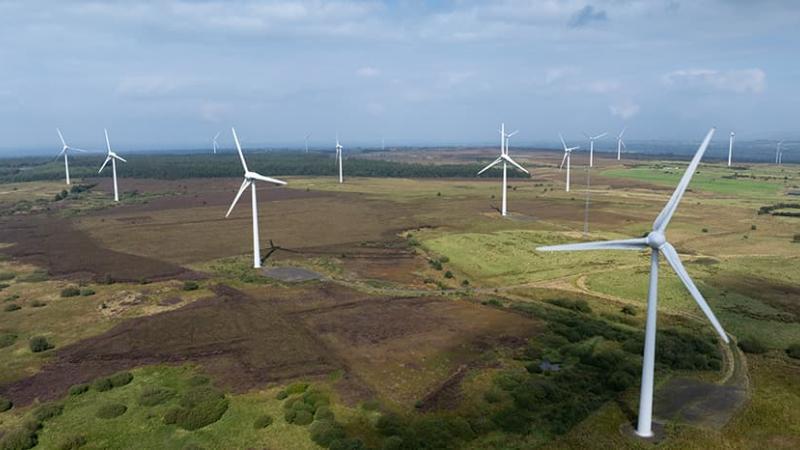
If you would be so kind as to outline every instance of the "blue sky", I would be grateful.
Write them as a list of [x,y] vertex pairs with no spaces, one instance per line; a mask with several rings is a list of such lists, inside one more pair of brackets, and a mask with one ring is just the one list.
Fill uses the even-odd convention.
[[726,134],[733,128],[741,139],[800,138],[796,109],[800,103],[800,2],[777,0],[643,0],[351,1],[162,0],[158,1],[0,1],[0,150],[59,148],[54,128],[59,126],[73,146],[103,147],[102,127],[108,127],[116,148],[184,148],[204,146],[216,132],[223,129],[222,145],[229,145],[231,124],[249,145],[302,145],[302,135],[311,130],[314,146],[328,145],[338,130],[346,144],[395,143],[461,144],[494,142],[499,121],[521,130],[517,144],[555,140],[559,131],[577,140],[581,132],[616,131],[627,124],[630,139],[699,139],[712,124]]

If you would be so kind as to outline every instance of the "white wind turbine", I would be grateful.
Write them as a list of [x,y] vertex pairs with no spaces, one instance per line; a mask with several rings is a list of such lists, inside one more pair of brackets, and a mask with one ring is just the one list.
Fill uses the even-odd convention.
[[66,184],[69,185],[71,184],[69,170],[68,156],[68,152],[71,151],[86,152],[86,150],[81,149],[72,147],[67,144],[60,130],[57,127],[57,132],[59,136],[62,143],[62,149],[60,153],[55,157],[58,158],[63,154],[65,167]]
[[217,140],[221,132],[217,132],[215,136],[212,138],[213,154],[217,154],[218,146],[219,148]]
[[782,152],[781,148],[784,141],[785,140],[782,140],[778,142],[776,148],[776,154],[775,163],[778,164],[780,163],[780,155]]
[[340,145],[338,134],[337,133],[336,142],[336,157],[338,165],[339,181],[340,184],[343,183],[343,179],[342,158],[342,154],[343,146]]
[[583,133],[590,142],[590,162],[589,167],[593,167],[593,153],[594,141],[606,136],[608,132],[604,132],[600,134],[593,137],[585,133]]
[[617,155],[618,162],[621,158],[621,151],[623,147],[627,149],[627,148],[622,138],[626,130],[626,126],[619,134],[617,137],[618,150]]
[[571,159],[571,155],[572,151],[580,148],[579,146],[573,147],[567,147],[567,146],[562,135],[558,134],[562,143],[564,151],[564,156],[562,160],[561,165],[559,170],[563,169],[565,162],[566,164],[566,192],[570,192],[570,181]]
[[727,166],[731,168],[732,160],[732,151],[735,138],[735,134],[732,130],[729,137],[729,149]]
[[114,199],[117,203],[119,201],[118,188],[116,168],[116,159],[127,163],[127,161],[112,151],[108,135],[107,129],[104,129],[105,137],[107,145],[107,156],[104,162],[98,172],[99,175],[108,163],[110,161],[112,166],[112,170],[114,193]]
[[502,162],[503,175],[502,180],[502,205],[501,212],[502,216],[507,216],[507,165],[511,164],[528,175],[530,173],[508,156],[508,141],[510,137],[518,133],[518,131],[506,134],[504,124],[501,124],[501,127],[499,131],[501,136],[501,154],[497,159],[478,172],[478,176],[490,168]]
[[647,313],[638,422],[636,433],[643,437],[652,437],[653,380],[654,376],[655,350],[659,255],[662,254],[681,280],[719,335],[725,343],[729,342],[727,335],[696,286],[685,269],[674,247],[667,241],[664,233],[686,190],[716,129],[712,128],[706,136],[671,197],[653,224],[653,229],[645,238],[628,239],[541,247],[536,250],[543,251],[617,250],[638,250],[651,249],[651,268],[648,294]]
[[231,128],[235,143],[244,171],[244,179],[230,207],[225,216],[227,219],[245,190],[249,187],[251,188],[252,218],[253,244],[254,268],[261,268],[260,248],[258,218],[256,187],[255,181],[262,181],[279,185],[287,185],[284,181],[261,175],[248,169],[235,129]]
[[312,132],[308,132],[304,137],[305,149],[305,153],[308,153],[308,141],[312,134]]

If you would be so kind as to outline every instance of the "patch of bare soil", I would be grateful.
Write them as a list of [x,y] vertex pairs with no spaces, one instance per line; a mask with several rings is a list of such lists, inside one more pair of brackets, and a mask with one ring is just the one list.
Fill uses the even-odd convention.
[[736,411],[743,405],[747,398],[747,388],[737,385],[720,385],[688,378],[676,378],[669,381],[656,391],[654,410],[659,418],[666,421],[678,420],[698,426],[720,429],[728,422]]
[[84,232],[73,227],[69,221],[49,215],[29,215],[0,218],[0,242],[13,244],[2,249],[3,253],[31,264],[46,267],[50,274],[56,276],[71,276],[101,280],[110,278],[116,281],[136,281],[147,280],[152,281],[172,278],[191,279],[200,276],[178,265],[149,258],[110,250],[102,247]]

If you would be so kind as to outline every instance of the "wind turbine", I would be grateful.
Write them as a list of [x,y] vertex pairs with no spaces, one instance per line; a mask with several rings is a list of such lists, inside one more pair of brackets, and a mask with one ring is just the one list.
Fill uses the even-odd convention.
[[305,153],[308,153],[308,141],[312,134],[312,132],[308,132],[304,137],[305,147]]
[[57,127],[57,132],[59,136],[62,143],[62,149],[60,153],[55,157],[58,158],[63,154],[65,167],[66,184],[69,185],[71,184],[69,172],[68,153],[70,151],[86,152],[86,150],[75,148],[67,145],[61,131]]
[[579,146],[573,147],[567,147],[567,146],[562,135],[559,134],[563,147],[564,151],[564,156],[561,163],[560,170],[562,170],[566,161],[566,192],[570,192],[570,177],[571,155],[572,151],[580,148]]
[[659,255],[662,254],[681,280],[719,335],[725,343],[729,342],[727,335],[696,286],[685,269],[674,247],[667,241],[664,233],[701,160],[716,129],[712,128],[706,136],[671,197],[653,224],[653,229],[646,237],[642,238],[550,246],[537,248],[541,251],[619,250],[638,250],[651,249],[651,266],[648,296],[647,313],[638,422],[636,433],[642,437],[653,437],[652,428],[653,384],[654,372],[657,305]]
[[339,184],[343,183],[342,159],[342,154],[343,146],[340,145],[339,140],[338,134],[337,133],[336,142],[336,158],[338,163],[339,179]]
[[626,126],[619,134],[617,137],[618,150],[617,155],[618,162],[621,158],[621,151],[623,147],[627,148],[622,138],[626,130]]
[[217,154],[218,144],[217,139],[219,136],[221,132],[217,132],[215,136],[212,139],[213,150],[213,154]]
[[503,176],[502,181],[502,205],[501,212],[502,216],[507,216],[507,164],[511,164],[528,175],[530,173],[508,156],[508,141],[510,137],[518,133],[518,131],[506,134],[503,122],[499,131],[501,136],[501,154],[497,159],[478,172],[479,175],[502,161]]
[[732,151],[735,138],[735,134],[732,130],[729,137],[729,146],[728,161],[727,166],[731,168],[732,160]]
[[235,129],[232,127],[231,129],[239,156],[244,170],[244,179],[230,207],[225,216],[227,219],[245,190],[249,187],[251,188],[252,216],[253,244],[254,268],[261,268],[260,248],[258,218],[256,187],[255,181],[262,181],[279,185],[287,185],[284,181],[261,175],[248,169]]
[[107,145],[107,156],[104,162],[98,172],[98,174],[101,173],[110,160],[112,166],[112,170],[114,193],[114,198],[115,202],[119,202],[118,188],[116,168],[116,160],[119,160],[123,162],[127,163],[127,161],[112,151],[108,135],[107,129],[104,129],[105,137]]
[[777,143],[776,152],[776,158],[775,160],[776,164],[780,164],[780,155],[782,152],[781,148],[784,141],[785,140],[782,140]]
[[603,133],[593,137],[585,133],[583,133],[590,142],[590,162],[589,167],[593,167],[593,153],[594,141],[599,139],[607,135],[607,132],[603,132]]

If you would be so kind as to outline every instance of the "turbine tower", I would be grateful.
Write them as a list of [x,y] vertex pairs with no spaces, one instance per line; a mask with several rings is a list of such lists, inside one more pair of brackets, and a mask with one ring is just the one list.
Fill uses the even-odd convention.
[[607,135],[607,131],[593,137],[585,133],[583,133],[590,142],[590,162],[589,167],[593,167],[593,153],[594,141],[599,139]]
[[221,132],[217,132],[215,136],[212,138],[213,154],[217,155],[218,144],[217,139],[219,136]]
[[567,146],[562,135],[560,133],[559,135],[564,151],[564,156],[561,163],[559,170],[563,169],[565,162],[566,164],[566,192],[570,192],[570,181],[571,159],[571,155],[572,151],[580,148],[579,146],[573,147],[567,147]]
[[619,134],[617,137],[618,150],[617,155],[617,161],[621,160],[621,151],[623,147],[626,148],[626,146],[622,138],[626,130],[626,126]]
[[68,153],[70,151],[86,152],[86,150],[75,148],[70,146],[66,143],[61,131],[57,127],[57,132],[59,136],[62,143],[62,149],[56,157],[57,158],[63,154],[65,167],[66,184],[69,185],[71,184],[69,172]]
[[652,427],[653,386],[655,355],[659,255],[663,255],[687,289],[724,342],[729,343],[727,335],[696,286],[685,269],[674,247],[667,241],[664,233],[701,160],[716,129],[712,128],[706,136],[671,197],[653,224],[653,230],[644,238],[573,244],[542,247],[536,249],[542,251],[620,250],[640,250],[651,249],[651,265],[647,309],[647,313],[638,422],[636,434],[642,437],[653,437]]
[[504,124],[501,124],[500,132],[501,140],[501,152],[499,157],[494,161],[478,172],[478,176],[490,168],[502,162],[503,175],[502,180],[502,203],[501,212],[502,216],[507,216],[507,164],[510,164],[527,174],[530,173],[508,156],[508,141],[510,137],[518,133],[518,131],[506,134]]
[[308,153],[308,141],[312,134],[312,132],[308,132],[304,137],[305,149],[305,153]]
[[729,137],[729,144],[728,161],[727,166],[731,168],[732,160],[732,151],[735,138],[735,134],[732,130]]
[[253,246],[254,268],[261,268],[258,216],[257,204],[256,181],[262,181],[278,185],[287,185],[284,181],[261,175],[248,169],[235,129],[231,128],[236,146],[244,171],[244,179],[230,207],[225,216],[227,219],[245,190],[249,187],[251,188],[252,218]]
[[784,141],[785,140],[782,140],[778,142],[776,148],[776,155],[775,162],[776,164],[780,164],[780,154],[782,153],[782,149],[781,148]]
[[107,156],[104,162],[98,172],[98,174],[101,173],[110,160],[112,168],[113,183],[114,193],[114,198],[115,202],[119,202],[118,188],[116,168],[116,160],[119,160],[123,162],[127,163],[127,161],[112,151],[108,135],[107,129],[104,129],[105,137],[107,145]]
[[343,146],[340,145],[338,134],[337,133],[336,142],[336,157],[338,165],[339,181],[340,184],[343,183],[342,156]]

